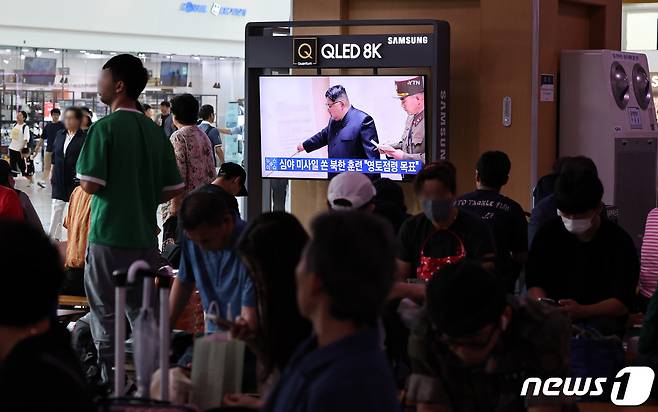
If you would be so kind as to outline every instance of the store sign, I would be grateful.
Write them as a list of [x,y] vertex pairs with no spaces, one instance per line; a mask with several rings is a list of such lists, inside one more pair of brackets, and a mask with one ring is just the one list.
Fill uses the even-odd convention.
[[196,4],[188,1],[188,2],[181,3],[180,6],[179,10],[186,13],[197,13],[204,14],[208,12],[207,6],[202,4]]
[[652,94],[654,98],[658,97],[658,73],[654,72],[651,72],[650,75],[651,80]]
[[430,37],[425,35],[413,35],[379,36],[366,35],[362,36],[328,36],[308,38],[293,38],[293,66],[313,66],[318,64],[318,58],[322,59],[323,64],[334,61],[343,61],[348,60],[362,64],[368,61],[384,61],[414,52],[430,52],[432,47]]

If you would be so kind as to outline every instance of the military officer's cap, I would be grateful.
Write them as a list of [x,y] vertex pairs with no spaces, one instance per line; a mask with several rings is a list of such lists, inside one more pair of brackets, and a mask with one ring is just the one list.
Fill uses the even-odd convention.
[[396,86],[396,97],[401,99],[412,95],[424,92],[423,78],[422,76],[418,76],[413,78],[395,82]]

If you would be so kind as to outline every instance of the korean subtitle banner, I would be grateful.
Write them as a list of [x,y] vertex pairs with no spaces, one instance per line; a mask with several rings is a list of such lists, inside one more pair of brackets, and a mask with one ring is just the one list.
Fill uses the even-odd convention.
[[404,174],[416,174],[422,169],[422,162],[418,160],[405,160],[383,159],[379,160],[357,159],[296,158],[280,157],[265,157],[265,171],[276,172],[325,172],[329,173],[358,172],[366,174],[381,173]]

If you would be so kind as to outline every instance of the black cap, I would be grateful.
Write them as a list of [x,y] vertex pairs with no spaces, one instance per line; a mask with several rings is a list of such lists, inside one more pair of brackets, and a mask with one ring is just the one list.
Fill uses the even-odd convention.
[[11,175],[16,178],[19,174],[19,172],[12,170],[10,165],[7,161],[0,159],[0,180],[8,180],[8,176]]
[[462,261],[456,264],[450,265],[437,272],[429,283],[427,289],[427,309],[429,317],[440,333],[459,338],[468,336],[476,333],[485,326],[496,322],[502,314],[507,303],[505,291],[499,281],[491,274],[482,268],[479,262]]
[[246,172],[243,167],[235,163],[229,162],[222,164],[219,170],[218,177],[224,177],[230,179],[240,177],[241,183],[241,191],[235,196],[247,196],[248,194],[247,190],[245,186],[246,178]]

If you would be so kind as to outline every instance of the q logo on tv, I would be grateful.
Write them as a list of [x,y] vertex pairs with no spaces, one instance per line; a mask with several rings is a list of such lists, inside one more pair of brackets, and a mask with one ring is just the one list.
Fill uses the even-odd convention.
[[300,66],[311,66],[317,64],[317,38],[293,38],[293,65]]

